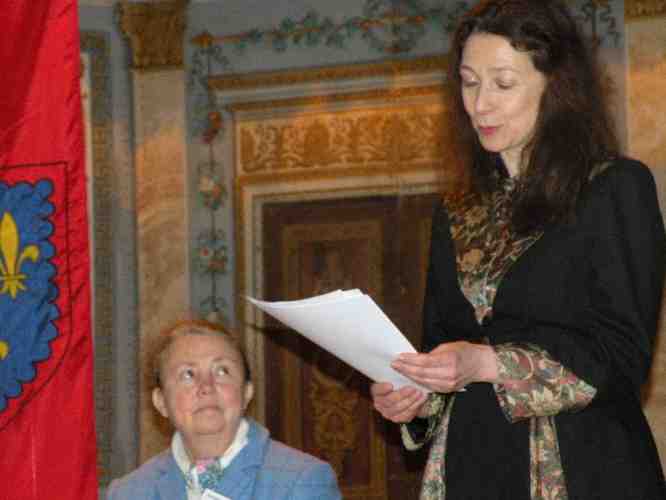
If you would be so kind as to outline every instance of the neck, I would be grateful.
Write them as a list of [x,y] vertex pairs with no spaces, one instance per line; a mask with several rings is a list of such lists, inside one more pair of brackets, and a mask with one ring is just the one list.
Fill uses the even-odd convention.
[[510,177],[513,178],[517,177],[520,171],[520,163],[519,158],[513,158],[507,155],[502,155],[502,159],[505,167]]
[[192,437],[183,435],[183,443],[192,463],[196,463],[198,461],[220,457],[228,450],[235,437],[236,431],[231,436],[217,436],[205,435]]
[[517,177],[519,173],[519,169],[515,166],[506,165],[507,170],[509,175],[509,177],[513,179]]
[[510,177],[515,179],[526,168],[529,161],[530,152],[524,152],[524,148],[519,150],[512,150],[506,151],[500,154],[503,162]]

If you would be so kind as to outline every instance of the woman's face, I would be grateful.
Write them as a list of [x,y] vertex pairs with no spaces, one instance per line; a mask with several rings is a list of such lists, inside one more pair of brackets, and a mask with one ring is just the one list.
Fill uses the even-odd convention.
[[232,442],[244,412],[252,397],[252,384],[245,381],[245,373],[242,358],[235,346],[220,335],[210,334],[186,334],[175,339],[166,352],[161,367],[162,388],[156,388],[153,392],[153,403],[160,414],[169,419],[177,430],[182,434],[186,443],[208,438],[215,439],[217,443],[224,443],[225,448]]
[[515,176],[520,170],[521,153],[533,134],[539,111],[540,101],[547,82],[545,75],[535,68],[528,53],[514,49],[506,38],[488,33],[475,33],[470,36],[464,46],[460,68],[463,102],[467,113],[483,147],[488,151],[499,153],[511,175]]

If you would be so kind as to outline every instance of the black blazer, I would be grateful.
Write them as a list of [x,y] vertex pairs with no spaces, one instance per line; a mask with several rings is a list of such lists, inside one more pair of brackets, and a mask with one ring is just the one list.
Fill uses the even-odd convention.
[[444,207],[438,209],[433,220],[430,262],[424,306],[424,352],[445,341],[489,338],[491,343],[528,342],[543,347],[553,357],[579,377],[597,389],[597,394],[589,406],[577,413],[565,412],[555,417],[567,487],[571,500],[611,499],[666,500],[666,492],[659,457],[640,404],[640,387],[648,378],[660,307],[664,278],[666,241],[653,178],[648,168],[636,161],[622,158],[616,161],[591,181],[581,197],[574,222],[551,228],[513,264],[499,285],[493,307],[492,319],[479,326],[473,309],[460,290],[447,213]]

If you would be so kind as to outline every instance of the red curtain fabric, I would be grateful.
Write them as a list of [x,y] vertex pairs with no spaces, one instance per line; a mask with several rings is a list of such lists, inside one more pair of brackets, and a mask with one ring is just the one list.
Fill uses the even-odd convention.
[[77,0],[1,0],[0,23],[3,32],[0,47],[0,193],[0,448],[0,500],[97,500],[97,471],[93,387],[93,347],[91,335],[90,275],[82,113],[80,94],[80,54]]

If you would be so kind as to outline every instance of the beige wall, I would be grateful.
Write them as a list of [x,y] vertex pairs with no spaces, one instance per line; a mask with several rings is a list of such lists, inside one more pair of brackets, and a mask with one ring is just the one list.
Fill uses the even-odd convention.
[[[627,79],[628,151],[629,155],[638,158],[650,166],[655,176],[663,213],[666,213],[666,16],[647,19],[629,21],[627,25],[628,57],[629,62]],[[650,383],[647,388],[645,409],[658,445],[663,466],[666,468],[666,306],[662,310],[662,320],[656,348],[656,354]]]

